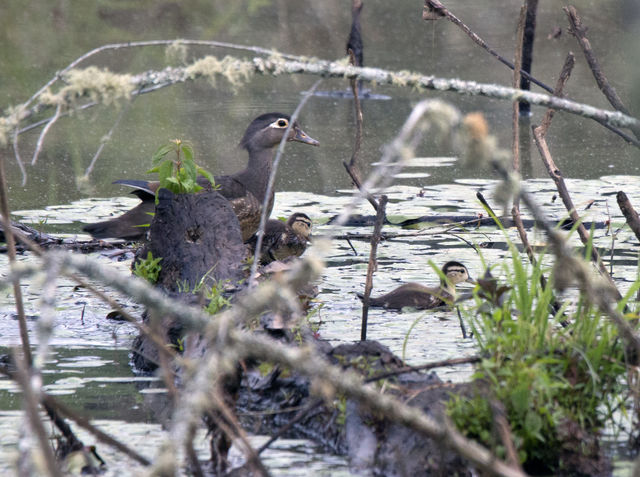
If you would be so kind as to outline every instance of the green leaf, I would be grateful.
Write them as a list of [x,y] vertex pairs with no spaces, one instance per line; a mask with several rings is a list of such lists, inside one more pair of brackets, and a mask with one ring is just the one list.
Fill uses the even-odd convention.
[[162,146],[153,154],[152,159],[152,164],[156,165],[163,160],[166,155],[170,152],[175,150],[175,144],[171,143]]
[[197,166],[196,169],[198,174],[204,176],[211,184],[211,185],[215,187],[215,181],[213,176],[207,171],[201,167]]
[[195,183],[197,175],[197,172],[195,164],[192,160],[186,160],[182,163],[185,173],[186,176]]
[[173,168],[173,163],[170,161],[166,161],[159,166],[158,167],[158,171],[160,186],[163,187],[168,178],[172,176]]
[[194,159],[194,155],[193,150],[190,144],[186,143],[182,143],[181,148],[181,150],[183,154],[186,161],[191,161],[192,163]]

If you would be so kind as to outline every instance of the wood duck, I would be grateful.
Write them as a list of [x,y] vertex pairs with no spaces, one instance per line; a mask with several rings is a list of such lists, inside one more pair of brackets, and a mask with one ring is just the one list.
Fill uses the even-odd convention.
[[[215,177],[215,184],[219,187],[218,192],[230,201],[233,209],[240,222],[243,240],[248,240],[258,228],[264,200],[266,196],[269,177],[271,172],[275,146],[279,144],[290,122],[290,117],[286,114],[274,112],[264,114],[254,119],[248,127],[239,145],[248,151],[249,159],[245,169],[235,174]],[[87,225],[82,229],[96,238],[119,238],[129,240],[137,240],[143,237],[147,229],[144,225],[149,223],[155,208],[155,194],[159,186],[158,181],[128,180],[118,180],[113,183],[129,186],[135,189],[132,193],[136,195],[142,200],[140,204],[117,218],[102,222]],[[316,146],[320,143],[306,134],[297,123],[293,123],[287,141],[295,141]],[[210,191],[211,185],[207,179],[200,175],[197,183]],[[269,196],[268,216],[273,208],[274,193]]]
[[[370,298],[370,306],[374,306],[400,310],[404,307],[413,307],[419,309],[430,309],[446,305],[451,305],[455,299],[457,284],[465,281],[473,283],[474,282],[470,277],[467,268],[461,263],[454,261],[449,261],[441,269],[443,274],[446,278],[442,279],[439,287],[426,287],[417,283],[407,283],[384,295]],[[357,295],[362,299],[362,294]]]
[[[311,219],[304,213],[297,212],[291,215],[286,222],[272,219],[267,221],[265,228],[261,249],[260,260],[262,264],[267,264],[277,260],[283,260],[289,257],[298,257],[304,252],[311,237],[312,225]],[[253,251],[257,243],[257,237],[255,234],[248,242]]]

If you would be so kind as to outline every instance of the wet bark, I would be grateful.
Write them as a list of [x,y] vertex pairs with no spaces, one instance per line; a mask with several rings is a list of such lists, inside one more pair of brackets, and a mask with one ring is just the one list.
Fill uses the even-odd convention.
[[206,282],[225,280],[238,281],[242,276],[242,262],[247,251],[243,243],[238,220],[226,198],[214,191],[191,194],[175,195],[163,188],[160,192],[155,214],[150,226],[150,242],[140,250],[138,257],[144,258],[150,250],[154,257],[162,257],[158,286],[168,291],[192,291],[206,275]]

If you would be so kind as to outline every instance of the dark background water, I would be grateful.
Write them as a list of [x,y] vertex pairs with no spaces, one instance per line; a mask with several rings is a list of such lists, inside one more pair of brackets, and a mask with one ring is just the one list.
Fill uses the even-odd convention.
[[[88,50],[109,43],[153,39],[185,38],[226,41],[277,49],[282,52],[331,59],[342,58],[351,19],[349,0],[304,1],[268,0],[234,1],[101,1],[97,2],[40,0],[29,2],[28,10],[21,1],[11,0],[0,3],[0,104],[6,107],[23,102],[59,70]],[[49,204],[64,204],[82,197],[122,195],[126,192],[110,183],[121,177],[144,177],[155,148],[176,136],[194,143],[197,161],[215,174],[232,172],[242,167],[247,155],[236,146],[251,118],[268,111],[291,112],[316,78],[311,76],[255,77],[235,91],[222,79],[213,87],[204,80],[174,86],[137,98],[114,133],[90,177],[89,187],[79,191],[75,178],[82,175],[119,112],[118,107],[99,106],[59,121],[50,131],[37,166],[28,166],[28,182],[24,189],[20,184],[20,173],[12,160],[9,168],[12,208],[40,208]],[[362,16],[365,65],[509,85],[512,73],[474,44],[459,29],[446,20],[426,22],[421,19],[422,2],[366,0]],[[317,97],[310,99],[299,120],[308,133],[322,142],[318,149],[291,144],[283,160],[276,189],[328,193],[352,186],[340,163],[351,156],[354,131],[352,100]],[[589,29],[587,33],[609,79],[629,107],[637,112],[640,94],[638,5],[637,1],[581,1],[578,9]],[[553,156],[566,177],[589,179],[611,174],[640,175],[640,152],[594,122],[565,114],[558,114],[548,137]],[[414,103],[425,97],[442,97],[464,111],[484,111],[504,147],[510,145],[511,105],[507,102],[435,92],[418,93],[401,87],[373,87],[375,93],[390,95],[391,101],[363,101],[365,127],[362,159],[367,165],[379,159],[381,147],[395,135]],[[576,53],[577,65],[565,92],[573,99],[610,109],[597,88],[574,38],[567,31],[567,18],[560,8],[565,2],[540,2],[533,71],[538,78],[553,86],[568,50]],[[505,57],[511,59],[520,1],[474,2],[452,0],[445,5]],[[105,52],[85,62],[131,74],[167,66],[163,46]],[[461,177],[491,177],[489,170],[463,170],[457,167],[441,168],[428,178],[403,180],[411,185],[443,184]],[[24,161],[30,162],[39,129],[20,136],[20,151]],[[546,174],[534,150],[531,161],[523,164],[524,177],[542,177]],[[222,49],[189,48],[189,59],[206,54],[254,56]],[[426,140],[418,155],[443,156],[452,154]],[[345,80],[325,80],[319,89],[347,89]],[[531,122],[538,123],[544,111],[536,108]],[[557,26],[563,30],[559,38],[547,38]]]

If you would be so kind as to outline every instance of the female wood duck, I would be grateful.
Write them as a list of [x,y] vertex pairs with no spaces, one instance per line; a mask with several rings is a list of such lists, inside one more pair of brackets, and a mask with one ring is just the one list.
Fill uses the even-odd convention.
[[[290,118],[287,114],[273,112],[264,114],[254,119],[248,127],[239,145],[248,151],[249,159],[246,169],[234,174],[215,177],[215,184],[219,187],[218,192],[230,201],[233,209],[240,222],[243,240],[248,240],[257,230],[266,193],[274,155],[274,149],[280,142],[290,122]],[[155,194],[159,186],[159,182],[138,180],[118,180],[113,183],[129,186],[135,189],[132,193],[138,196],[142,201],[139,205],[122,215],[112,220],[87,225],[83,229],[96,238],[119,238],[129,240],[137,240],[143,237],[147,229],[144,225],[149,223],[155,208]],[[293,123],[287,141],[295,141],[316,146],[320,143],[306,134],[297,123]],[[212,185],[201,175],[197,183],[209,191]],[[268,216],[272,211],[274,196],[272,191],[268,204]]]
[[[439,287],[426,287],[417,283],[407,283],[384,295],[370,298],[370,306],[375,306],[399,310],[405,307],[413,307],[419,309],[430,309],[446,305],[450,305],[454,302],[456,293],[456,284],[466,281],[472,283],[474,282],[470,277],[467,268],[461,263],[454,261],[449,261],[441,269],[445,279],[442,279]],[[362,294],[357,295],[362,299]]]
[[[267,221],[265,228],[261,249],[260,260],[262,264],[267,264],[277,260],[283,260],[289,257],[299,257],[306,250],[307,244],[311,237],[312,225],[311,219],[304,213],[297,212],[291,215],[286,222],[272,219]],[[255,234],[248,242],[253,251],[257,243],[257,237]]]

